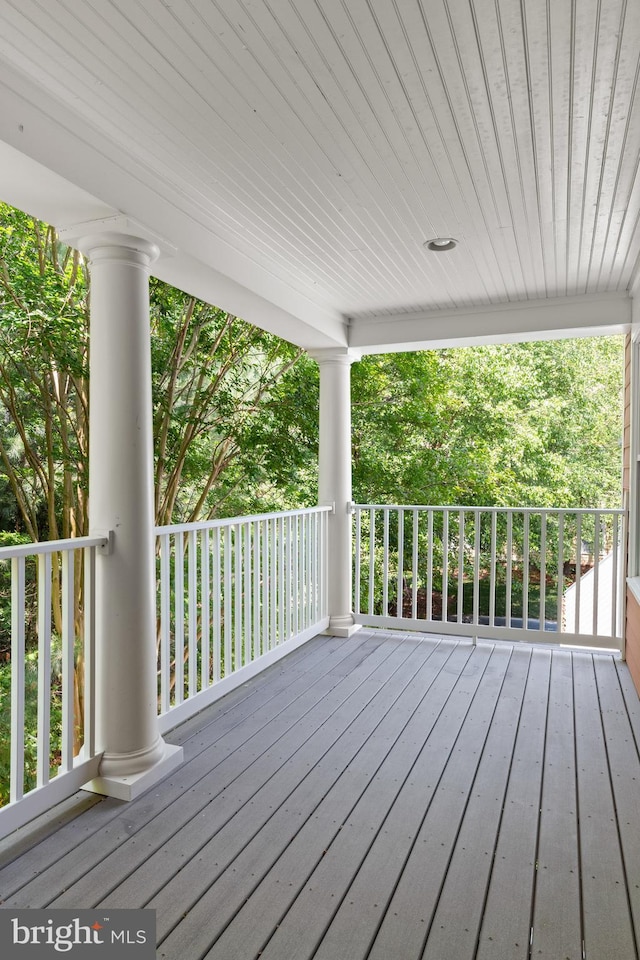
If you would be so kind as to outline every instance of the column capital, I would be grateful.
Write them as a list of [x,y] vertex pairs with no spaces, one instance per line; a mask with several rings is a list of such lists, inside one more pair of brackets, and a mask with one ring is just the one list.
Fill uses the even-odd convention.
[[59,228],[58,235],[64,243],[79,250],[91,260],[104,259],[113,259],[115,249],[132,261],[148,267],[159,258],[170,257],[176,254],[177,248],[161,237],[131,218],[123,215],[113,217],[105,218],[68,225]]
[[329,363],[349,366],[353,363],[361,359],[362,352],[356,349],[345,347],[341,348],[328,348],[316,349],[308,351],[310,357],[315,360],[318,364]]

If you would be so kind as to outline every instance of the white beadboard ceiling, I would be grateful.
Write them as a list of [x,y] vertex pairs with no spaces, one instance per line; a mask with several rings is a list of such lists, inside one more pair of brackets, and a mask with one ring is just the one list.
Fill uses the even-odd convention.
[[[157,264],[159,275],[310,347],[354,344],[365,349],[480,337],[575,331],[625,324],[640,253],[640,0],[70,0],[0,0],[0,197],[65,226],[84,209],[87,218],[121,213],[165,238],[178,252]],[[454,236],[460,243],[451,253],[428,253],[422,242],[436,236]]]

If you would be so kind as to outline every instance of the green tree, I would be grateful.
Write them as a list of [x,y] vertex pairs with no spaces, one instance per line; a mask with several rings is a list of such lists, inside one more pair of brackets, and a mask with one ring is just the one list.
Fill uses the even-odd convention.
[[[151,280],[152,353],[154,414],[156,522],[160,525],[208,518],[260,507],[257,491],[271,461],[273,448],[258,442],[260,430],[255,426],[283,378],[293,369],[301,350],[224,311],[204,303],[158,281]],[[285,455],[283,439],[271,434],[272,443]],[[283,422],[279,421],[281,435],[287,433]]]
[[361,502],[380,502],[520,506],[619,506],[621,497],[621,457],[623,342],[621,337],[576,339],[364,357],[353,369],[354,496]]
[[0,430],[0,460],[24,529],[33,541],[85,535],[87,526],[88,383],[88,277],[80,254],[61,244],[54,230],[13,208],[0,205],[0,401],[4,409]]
[[[89,422],[90,270],[81,255],[61,243],[54,229],[5,204],[0,207],[0,527],[30,541],[84,536],[88,531],[88,464]],[[152,279],[150,286],[155,444],[156,521],[161,525],[224,514],[225,508],[259,507],[242,471],[258,480],[272,451],[264,445],[247,446],[253,422],[259,416],[261,405],[297,360],[299,349],[237,318]],[[76,753],[82,743],[83,683],[82,643],[77,642],[75,678]],[[61,580],[58,555],[54,553],[52,580],[53,628],[59,638],[62,627]],[[83,632],[83,565],[75,564],[75,629],[79,641]],[[0,613],[0,649],[7,650],[8,579],[5,575]],[[30,623],[37,603],[35,580],[28,598]],[[36,633],[29,629],[29,658],[35,654]]]

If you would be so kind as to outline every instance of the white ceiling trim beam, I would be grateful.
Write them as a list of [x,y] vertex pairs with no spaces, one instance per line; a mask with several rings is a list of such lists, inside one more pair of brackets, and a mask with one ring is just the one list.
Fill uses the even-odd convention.
[[[154,273],[164,280],[305,348],[346,346],[347,326],[339,312],[319,305],[241,251],[233,248],[200,219],[197,207],[185,199],[174,184],[167,196],[168,185],[96,131],[90,131],[70,112],[20,74],[0,62],[0,141],[3,163],[0,179],[0,199],[20,206],[26,212],[58,227],[96,215],[122,214],[136,220],[179,250],[172,267],[169,260],[154,265]],[[46,193],[61,186],[56,202]],[[26,171],[34,175],[30,184],[25,175]],[[68,215],[62,203],[69,203]],[[57,222],[50,215],[59,214]]]
[[349,346],[367,354],[444,348],[445,347],[555,339],[589,336],[622,334],[630,329],[633,300],[626,294],[613,293],[537,300],[463,310],[449,309],[352,320],[350,325]]

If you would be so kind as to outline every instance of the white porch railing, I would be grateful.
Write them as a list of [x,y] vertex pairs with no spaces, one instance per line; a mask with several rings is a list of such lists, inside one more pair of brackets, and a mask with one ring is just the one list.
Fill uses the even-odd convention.
[[163,732],[328,626],[326,583],[328,506],[301,510],[157,528],[159,553],[158,602],[159,631],[158,656],[160,725]]
[[[166,731],[328,626],[326,586],[328,507],[158,528],[158,701],[160,730]],[[0,716],[6,759],[0,751],[0,783],[9,787],[8,802],[0,806],[0,836],[4,836],[67,797],[97,775],[100,758],[95,745],[95,634],[94,595],[96,551],[110,549],[109,537],[92,537],[0,548],[0,645],[3,615],[11,621],[4,638],[7,672],[0,680]]]
[[552,642],[621,650],[623,640],[625,511],[609,509],[569,509],[436,506],[355,505],[354,606],[356,622],[380,626],[409,625],[416,629],[466,636]]
[[[10,689],[0,689],[3,728],[10,714],[9,730],[2,729],[2,781],[9,784],[9,801],[0,810],[0,835],[4,835],[64,799],[97,774],[99,759],[95,752],[94,729],[94,577],[96,550],[108,547],[108,538],[90,537],[0,548],[0,575],[4,582],[3,611],[6,615],[10,590],[10,650],[4,650],[5,662],[10,662]],[[82,596],[82,611],[75,604],[78,585]],[[58,742],[53,729],[62,730]],[[73,747],[82,741],[79,753]]]

